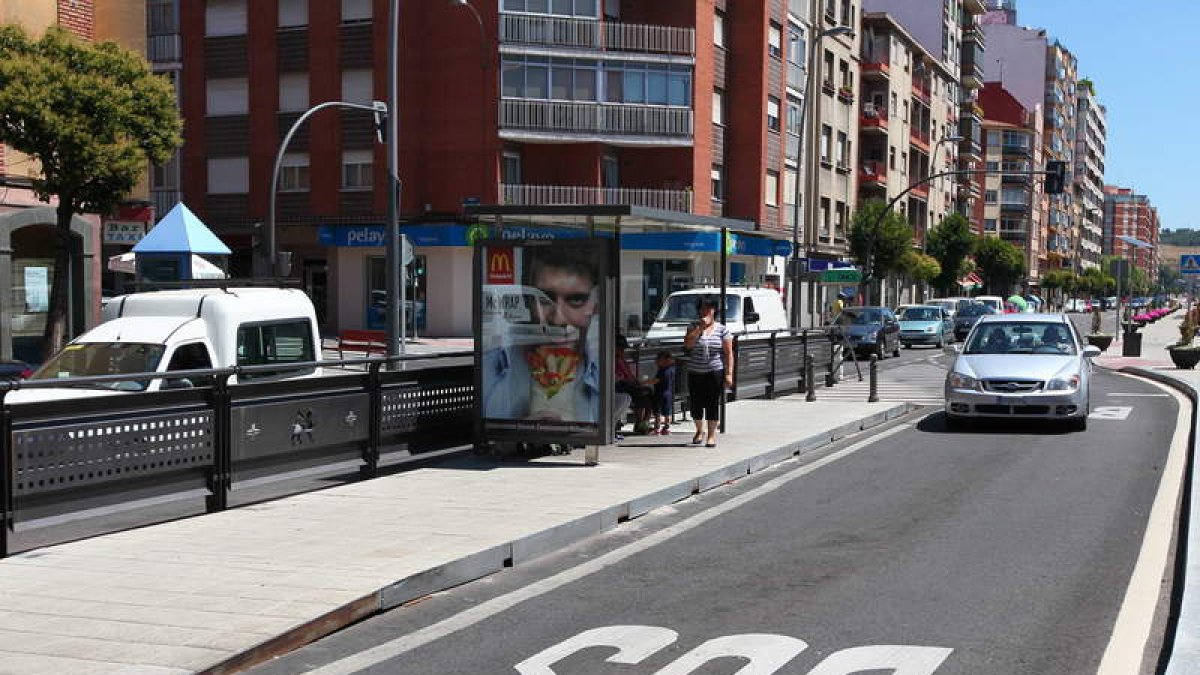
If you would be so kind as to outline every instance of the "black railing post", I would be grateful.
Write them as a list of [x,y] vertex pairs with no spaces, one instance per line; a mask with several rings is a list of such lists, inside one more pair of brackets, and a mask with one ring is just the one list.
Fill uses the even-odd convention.
[[766,398],[771,399],[776,398],[776,377],[777,351],[778,347],[777,338],[777,333],[773,332],[769,336],[770,363],[768,375],[766,394]]
[[4,397],[10,390],[6,389],[0,392],[0,558],[7,557],[9,549],[9,532],[13,529],[15,521],[15,476],[16,470],[13,452],[11,412],[4,401]]
[[382,423],[383,414],[382,405],[382,388],[380,372],[382,362],[370,363],[368,370],[369,420],[368,438],[362,454],[363,462],[359,472],[361,479],[368,479],[376,477],[378,473],[378,466],[381,449]]
[[209,513],[224,510],[228,507],[228,498],[231,485],[232,447],[233,432],[232,425],[232,399],[229,387],[230,372],[215,376],[212,394],[212,404],[214,423],[213,465],[208,478],[208,486],[210,493],[206,500],[206,509]]
[[833,334],[828,334],[830,358],[828,371],[825,378],[825,383],[826,387],[833,387],[837,382],[837,368],[838,368],[836,351],[837,341]]
[[869,364],[869,389],[868,402],[874,403],[879,401],[878,390],[878,356],[875,354],[871,354]]
[[805,401],[812,402],[816,400],[815,383],[815,372],[814,359],[811,354],[805,354],[805,380],[807,393]]

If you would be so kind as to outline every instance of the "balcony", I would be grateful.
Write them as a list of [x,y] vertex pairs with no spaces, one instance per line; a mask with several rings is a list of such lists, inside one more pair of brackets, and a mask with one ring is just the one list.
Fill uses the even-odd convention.
[[872,103],[864,103],[862,107],[860,118],[860,129],[862,132],[877,131],[886,135],[888,127],[888,112],[885,106],[879,105]]
[[653,53],[688,56],[695,56],[695,29],[691,28],[620,23],[557,17],[508,14],[501,14],[500,43],[611,51]]
[[1029,205],[1027,199],[1020,199],[1010,196],[1002,196],[1000,202],[1000,207],[1002,211],[1018,211],[1027,212],[1029,209]]
[[961,75],[963,86],[970,89],[976,89],[982,87],[984,78],[983,61],[983,48],[977,45],[964,42],[961,66]]
[[914,196],[925,201],[928,201],[930,187],[928,181],[915,186],[910,191],[910,195]]
[[1010,240],[1024,240],[1027,235],[1027,230],[1022,224],[1014,227],[1009,227],[1001,226],[998,231],[998,235],[1003,239]]
[[922,101],[927,105],[930,103],[930,80],[926,77],[914,77],[912,84],[912,90],[913,96]]
[[688,190],[671,190],[628,188],[606,188],[595,186],[568,186],[512,184],[501,184],[502,201],[506,205],[628,205],[681,212],[692,212],[692,192]]
[[152,35],[147,37],[146,44],[147,60],[152,63],[169,63],[182,61],[181,37],[178,33],[169,35]]
[[910,130],[910,143],[914,146],[928,154],[930,149],[930,133],[913,126]]
[[864,187],[869,185],[886,186],[887,182],[887,169],[886,165],[883,161],[865,160],[861,162],[859,174],[859,181]]
[[502,99],[500,103],[499,122],[501,138],[537,142],[600,142],[630,145],[657,146],[688,146],[692,144],[694,116],[691,108],[580,102],[566,102],[520,99]]
[[1014,143],[1005,141],[1002,146],[1002,153],[1009,155],[1017,155],[1029,157],[1032,153],[1030,147],[1027,143]]
[[870,54],[863,54],[860,64],[860,72],[863,78],[879,78],[886,79],[890,77],[890,55],[887,50],[881,50],[880,53]]
[[984,0],[964,0],[963,5],[963,11],[970,14],[977,15],[985,13],[987,10]]

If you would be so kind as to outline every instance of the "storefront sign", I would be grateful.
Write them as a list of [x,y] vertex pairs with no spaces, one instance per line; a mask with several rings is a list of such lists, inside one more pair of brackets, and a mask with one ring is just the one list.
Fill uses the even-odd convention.
[[103,244],[110,244],[134,245],[141,241],[146,235],[146,223],[142,222],[120,221],[106,221],[103,228]]
[[[382,225],[368,225],[346,226],[324,225],[318,227],[318,240],[322,245],[340,247],[386,247],[386,227]],[[448,225],[409,225],[401,226],[400,230],[414,246],[424,247],[439,246],[467,246],[467,226],[456,224]]]
[[514,267],[514,248],[490,247],[486,257],[486,284],[515,284]]
[[852,268],[842,268],[838,269],[829,269],[825,270],[820,273],[820,279],[821,283],[845,284],[860,283],[862,279],[861,273],[858,269]]

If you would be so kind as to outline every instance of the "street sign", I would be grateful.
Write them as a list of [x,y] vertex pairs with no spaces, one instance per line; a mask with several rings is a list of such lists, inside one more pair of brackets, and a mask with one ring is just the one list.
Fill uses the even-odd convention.
[[824,283],[851,284],[856,284],[861,282],[862,278],[861,272],[855,268],[838,268],[836,269],[828,269],[821,272],[820,281]]
[[1193,254],[1191,255],[1181,255],[1180,270],[1181,274],[1200,274],[1200,255]]

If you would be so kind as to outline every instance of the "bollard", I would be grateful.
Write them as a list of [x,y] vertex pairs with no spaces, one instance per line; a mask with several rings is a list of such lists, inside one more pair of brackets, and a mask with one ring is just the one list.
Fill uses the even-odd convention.
[[876,354],[870,355],[869,370],[869,391],[868,402],[874,403],[879,401],[878,390],[878,358]]
[[806,396],[806,401],[811,402],[816,400],[815,385],[814,360],[812,354],[806,354],[805,359],[805,382],[807,391]]
[[599,446],[595,445],[589,445],[585,447],[584,454],[584,466],[597,466],[599,458]]

